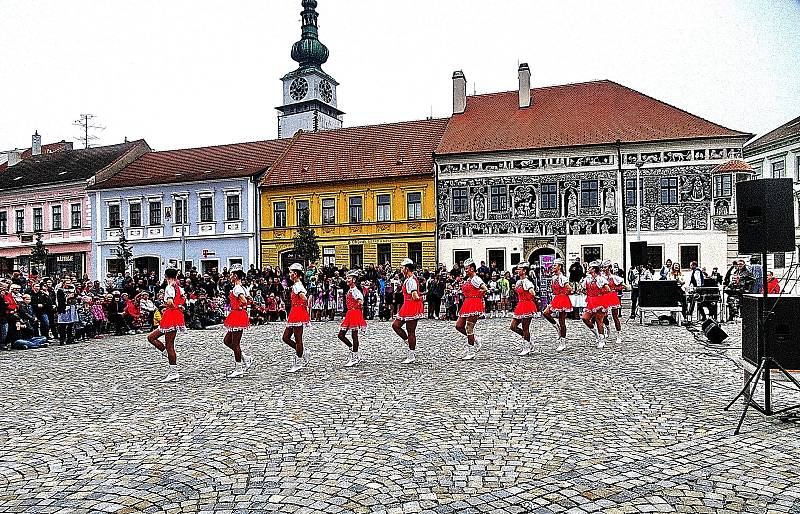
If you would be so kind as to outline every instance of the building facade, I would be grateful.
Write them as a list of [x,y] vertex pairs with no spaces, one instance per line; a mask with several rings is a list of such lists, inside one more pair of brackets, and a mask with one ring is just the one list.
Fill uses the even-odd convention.
[[436,153],[440,260],[449,265],[469,257],[507,269],[521,260],[545,263],[554,258],[609,259],[622,265],[628,261],[629,241],[647,241],[651,265],[660,266],[668,257],[686,267],[693,260],[722,268],[735,249],[734,183],[718,178],[712,171],[727,160],[741,157],[742,146],[750,135],[721,127],[608,80],[529,90],[530,72],[524,64],[519,69],[519,91],[467,97],[464,73],[454,73],[454,114]]
[[319,133],[300,133],[285,153],[266,174],[260,184],[262,232],[261,239],[262,265],[285,266],[296,260],[293,250],[293,237],[304,222],[315,231],[320,248],[320,263],[339,266],[358,267],[388,263],[397,267],[406,256],[428,269],[436,268],[436,197],[432,154],[446,126],[447,120],[419,121],[342,129]]
[[31,262],[31,251],[39,234],[49,255],[43,269],[35,270],[49,276],[59,276],[68,272],[80,277],[93,272],[92,261],[93,250],[91,225],[93,214],[87,195],[87,181],[98,173],[115,172],[150,149],[143,140],[130,143],[78,150],[65,149],[49,153],[33,153],[0,173],[0,273],[16,269],[23,273],[28,273],[41,266]]
[[[795,226],[795,233],[796,245],[800,250],[800,116],[761,136],[746,144],[744,148],[744,156],[746,161],[755,172],[756,176],[760,178],[792,178],[795,202],[793,211]],[[769,254],[768,267],[775,269],[779,276],[783,275],[782,271],[791,264],[800,262],[800,253],[787,253]]]
[[286,146],[286,141],[276,140],[201,148],[147,153],[125,168],[110,176],[102,177],[90,186],[91,205],[95,215],[91,229],[97,248],[94,266],[98,279],[108,273],[126,272],[126,264],[120,257],[120,238],[123,232],[133,251],[133,258],[127,269],[154,271],[161,278],[167,265],[179,267],[183,259],[186,269],[194,267],[201,272],[229,267],[234,264],[257,265],[257,192],[255,178],[267,168]]

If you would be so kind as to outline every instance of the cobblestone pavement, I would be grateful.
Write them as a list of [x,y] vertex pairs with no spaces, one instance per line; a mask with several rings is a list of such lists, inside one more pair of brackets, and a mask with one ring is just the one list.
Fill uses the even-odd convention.
[[[798,425],[749,414],[742,435],[731,435],[742,406],[729,413],[722,410],[743,380],[733,360],[709,352],[683,328],[628,325],[625,343],[597,350],[577,323],[570,322],[570,345],[564,353],[555,353],[551,327],[535,319],[537,345],[530,357],[517,358],[518,340],[507,328],[508,319],[490,319],[477,324],[486,344],[474,362],[456,360],[463,341],[449,322],[422,321],[417,364],[403,366],[403,350],[386,323],[373,322],[363,348],[364,362],[353,370],[341,367],[348,355],[335,339],[336,323],[315,324],[307,338],[313,354],[312,367],[293,376],[285,372],[290,354],[278,341],[282,326],[259,327],[246,333],[243,345],[257,356],[257,364],[244,378],[226,379],[233,360],[221,343],[222,330],[195,331],[179,340],[180,383],[161,385],[166,363],[139,335],[65,347],[0,353],[0,372],[4,380],[0,418],[0,512],[462,512],[800,512],[800,441]],[[785,402],[787,393],[780,386],[776,394]]]

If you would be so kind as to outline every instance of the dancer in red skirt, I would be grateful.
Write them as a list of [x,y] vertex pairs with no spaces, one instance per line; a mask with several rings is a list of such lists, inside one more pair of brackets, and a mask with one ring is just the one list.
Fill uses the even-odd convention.
[[[553,298],[543,313],[543,317],[549,321],[556,329],[558,336],[558,340],[557,351],[563,351],[566,347],[566,316],[573,308],[569,296],[571,292],[571,287],[563,271],[563,259],[556,258],[553,265],[551,285]],[[557,324],[553,315],[554,313],[558,315],[559,320]]]
[[596,337],[597,344],[597,348],[603,348],[605,345],[605,335],[603,329],[604,320],[606,315],[607,308],[604,302],[603,296],[610,291],[607,280],[600,273],[600,261],[592,261],[589,266],[588,275],[584,278],[583,283],[587,298],[587,304],[582,319],[586,325]]
[[[604,301],[612,317],[617,334],[616,343],[621,345],[622,339],[621,333],[622,331],[622,326],[619,314],[621,307],[621,303],[618,294],[625,290],[624,280],[623,278],[611,272],[611,260],[606,260],[602,262],[603,271],[603,275],[609,283],[610,291],[604,297]],[[610,323],[607,331],[610,332]]]
[[[403,303],[392,325],[392,327],[396,334],[408,344],[408,350],[406,358],[401,362],[408,364],[415,362],[416,336],[415,332],[418,320],[424,317],[424,304],[419,292],[419,283],[414,274],[415,264],[411,259],[404,259],[401,264],[403,267],[403,273],[405,278],[402,287]],[[402,329],[405,324],[406,330]]]
[[[178,331],[186,331],[183,310],[185,301],[183,292],[177,282],[178,270],[174,268],[169,268],[164,271],[167,283],[164,295],[165,309],[157,329],[153,330],[147,337],[148,341],[155,347],[169,360],[169,371],[166,377],[160,382],[164,383],[176,381],[180,378],[177,369],[177,356],[175,350],[175,338]],[[159,340],[162,335],[166,338],[164,344]]]
[[250,327],[247,307],[251,300],[242,284],[245,274],[241,265],[236,264],[231,267],[231,280],[234,287],[229,294],[230,312],[224,322],[224,328],[226,332],[223,343],[233,351],[235,360],[235,368],[227,377],[232,378],[240,376],[250,369],[254,362],[254,358],[243,353],[241,349],[241,339],[244,331]]
[[518,355],[525,356],[529,354],[532,350],[530,334],[530,325],[533,317],[539,311],[536,305],[535,290],[535,285],[528,279],[529,262],[523,261],[516,266],[518,278],[514,286],[517,297],[517,304],[513,314],[513,318],[510,329],[521,336],[524,340],[522,348]]
[[475,337],[474,330],[477,320],[485,315],[483,298],[488,288],[481,278],[477,274],[477,268],[473,259],[470,258],[464,261],[464,269],[466,278],[461,287],[464,299],[455,328],[459,332],[467,337],[467,344],[461,356],[461,360],[473,360],[480,349],[481,341]]
[[[338,337],[351,351],[349,359],[344,366],[349,367],[356,366],[359,362],[359,331],[365,331],[367,324],[363,316],[363,307],[364,297],[358,286],[357,281],[360,274],[356,269],[347,273],[346,277],[346,281],[349,288],[345,301],[347,311],[341,325]],[[347,339],[347,332],[351,331],[352,342]]]
[[289,267],[290,277],[293,283],[291,290],[291,309],[287,320],[287,324],[282,337],[283,342],[295,350],[289,372],[294,374],[308,364],[310,356],[309,351],[303,347],[303,328],[310,325],[310,319],[307,302],[307,293],[302,281],[303,267],[296,262]]

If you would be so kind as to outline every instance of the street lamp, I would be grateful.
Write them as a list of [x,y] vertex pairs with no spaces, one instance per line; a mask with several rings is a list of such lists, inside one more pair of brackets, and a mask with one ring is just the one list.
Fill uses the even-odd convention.
[[635,163],[636,171],[636,200],[635,198],[636,204],[637,230],[637,241],[641,241],[641,200],[642,194],[641,173],[641,169],[645,162],[640,158],[638,158]]
[[[181,261],[180,268],[183,273],[185,273],[186,253],[186,243],[185,236],[186,224],[184,220],[188,221],[188,194],[171,193],[173,200],[173,205],[176,205],[176,201],[179,200],[186,201],[186,204],[182,206],[181,213],[181,219],[177,219],[178,215],[176,211],[175,224],[181,225],[180,239],[181,243]],[[164,216],[167,221],[170,221],[172,217],[172,209],[166,208]]]

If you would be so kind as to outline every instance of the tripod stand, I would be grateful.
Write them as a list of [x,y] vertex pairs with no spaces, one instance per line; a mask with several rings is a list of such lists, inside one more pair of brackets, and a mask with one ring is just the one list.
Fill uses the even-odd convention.
[[[769,318],[774,312],[765,313],[768,295],[767,270],[767,254],[763,251],[762,256],[763,269],[762,281],[763,295],[758,307],[759,337],[763,344],[764,350],[756,369],[742,389],[723,410],[728,411],[738,399],[744,395],[746,399],[745,406],[734,434],[738,435],[749,408],[752,407],[767,416],[778,415],[800,407],[800,404],[781,409],[776,411],[772,410],[771,370],[778,370],[800,390],[800,382],[792,376],[772,356],[766,328]],[[764,403],[763,407],[756,402],[753,397],[761,374],[763,374],[764,386]]]

